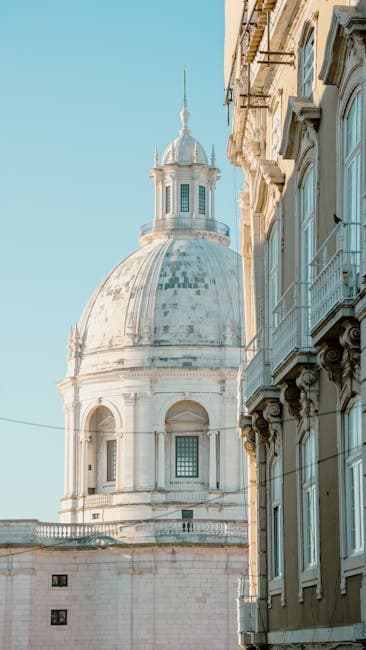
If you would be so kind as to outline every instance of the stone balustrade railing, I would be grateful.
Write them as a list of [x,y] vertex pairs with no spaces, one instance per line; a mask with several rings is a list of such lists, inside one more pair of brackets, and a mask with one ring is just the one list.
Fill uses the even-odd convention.
[[223,542],[247,544],[247,522],[225,521],[217,521],[197,519],[188,520],[178,519],[164,519],[165,520],[130,521],[89,524],[41,523],[35,520],[23,521],[4,521],[0,523],[0,544],[40,544],[51,545],[63,542],[82,545],[119,542],[126,543],[143,543],[184,541],[186,539],[197,542],[201,541],[214,543],[218,541]]

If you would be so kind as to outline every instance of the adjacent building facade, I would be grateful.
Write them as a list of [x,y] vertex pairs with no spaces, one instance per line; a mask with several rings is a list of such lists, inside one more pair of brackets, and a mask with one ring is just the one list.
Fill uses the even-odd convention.
[[67,375],[58,385],[65,404],[65,488],[61,511],[61,523],[0,522],[0,649],[8,650],[68,648],[146,650],[236,649],[235,606],[237,577],[247,572],[246,486],[247,464],[236,429],[237,375],[243,337],[241,263],[238,254],[229,249],[229,228],[215,219],[215,187],[219,174],[213,150],[209,161],[201,144],[189,134],[187,101],[183,104],[180,133],[167,147],[160,162],[156,151],[151,177],[155,186],[155,219],[141,228],[140,248],[115,267],[92,296],[77,326],[70,331]]
[[366,2],[251,0],[242,2],[226,1],[226,100],[233,124],[227,150],[231,163],[242,168],[245,178],[241,199],[241,242],[243,259],[246,324],[246,362],[241,371],[241,403],[239,425],[250,461],[249,486],[250,598],[239,589],[239,640],[241,647],[365,646],[366,634],[365,502],[366,404],[365,235],[366,203]]

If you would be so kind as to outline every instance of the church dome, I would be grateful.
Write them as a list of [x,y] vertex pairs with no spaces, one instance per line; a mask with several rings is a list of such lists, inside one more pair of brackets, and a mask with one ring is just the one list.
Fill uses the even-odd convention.
[[180,165],[202,164],[203,165],[208,166],[208,159],[205,151],[202,145],[197,140],[187,133],[181,133],[178,137],[171,141],[165,150],[162,159],[162,165],[176,163]]
[[170,346],[240,346],[240,326],[241,266],[237,253],[211,239],[182,237],[157,239],[137,250],[119,264],[107,275],[90,300],[79,323],[79,331],[82,344],[82,354],[102,350],[141,345]]

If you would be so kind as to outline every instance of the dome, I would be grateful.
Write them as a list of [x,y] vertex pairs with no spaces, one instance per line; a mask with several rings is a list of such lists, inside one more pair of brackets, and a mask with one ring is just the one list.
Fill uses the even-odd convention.
[[116,266],[100,285],[90,300],[79,323],[79,330],[82,342],[82,354],[102,350],[141,345],[236,346],[240,345],[241,321],[240,304],[242,291],[241,286],[241,265],[238,254],[214,240],[199,238],[160,238],[140,248]]
[[200,164],[208,166],[208,160],[204,149],[198,141],[190,135],[186,133],[181,134],[171,142],[165,150],[162,159],[162,165],[176,163],[182,165]]

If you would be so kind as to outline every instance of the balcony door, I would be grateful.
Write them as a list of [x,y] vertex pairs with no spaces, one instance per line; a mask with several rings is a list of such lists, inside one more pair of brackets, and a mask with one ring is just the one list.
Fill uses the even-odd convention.
[[307,169],[303,177],[300,189],[300,283],[301,305],[304,311],[302,321],[306,330],[305,335],[308,336],[310,331],[310,316],[311,304],[310,287],[313,280],[313,269],[312,262],[314,255],[314,168],[311,164]]

